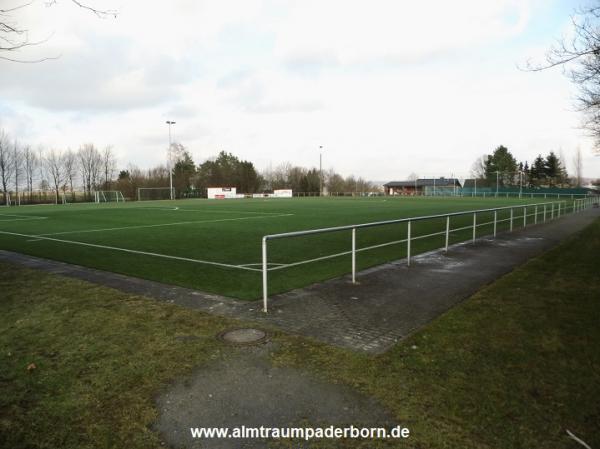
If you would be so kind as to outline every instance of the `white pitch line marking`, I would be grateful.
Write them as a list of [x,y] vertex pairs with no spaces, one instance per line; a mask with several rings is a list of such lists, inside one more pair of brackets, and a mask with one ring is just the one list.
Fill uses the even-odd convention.
[[48,237],[43,237],[12,232],[4,231],[0,231],[0,234],[10,235],[28,238],[36,238],[40,240],[44,240],[62,243],[78,245],[96,248],[129,253],[169,259],[195,263],[209,265],[260,272],[261,270],[255,268],[245,267],[223,263],[202,260],[176,256],[167,255],[163,254],[137,250],[123,248],[76,241],[67,240]]
[[46,217],[39,217],[37,218],[24,218],[6,219],[0,219],[0,223],[8,222],[25,221],[34,221],[48,218]]
[[[243,267],[258,266],[262,266],[262,263],[251,263],[247,264],[243,264],[237,265],[239,267]],[[286,265],[281,263],[268,262],[268,264],[266,265],[281,266]]]
[[44,216],[45,217],[31,215],[15,214],[6,214],[2,213],[0,216],[15,217],[34,218],[48,218]]
[[249,211],[230,210],[208,209],[187,209],[183,207],[152,206],[135,206],[129,208],[129,210],[133,209],[154,210],[178,211],[183,212],[205,213],[206,212],[212,213],[237,214],[249,214],[272,215],[278,215],[282,212],[271,212]]
[[18,221],[37,220],[41,220],[46,219],[49,217],[41,216],[17,215],[18,214],[0,214],[0,217],[16,217],[17,218],[2,219],[0,218],[0,222],[11,222]]
[[187,221],[160,224],[144,225],[139,225],[120,227],[107,228],[82,230],[40,234],[36,236],[47,236],[73,234],[86,233],[112,231],[118,230],[137,229],[170,226],[191,224],[215,223],[220,222],[235,221],[257,219],[282,217],[295,215],[293,214],[283,214],[279,215],[274,215],[243,217],[209,220]]
[[131,209],[135,209],[154,210],[165,210],[172,211],[179,210],[179,207],[162,207],[158,206],[154,207],[138,206],[137,207],[129,208]]

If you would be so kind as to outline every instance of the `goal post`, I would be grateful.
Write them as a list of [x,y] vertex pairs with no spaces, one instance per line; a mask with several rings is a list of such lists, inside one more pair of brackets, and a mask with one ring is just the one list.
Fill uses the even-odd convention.
[[175,197],[174,187],[172,190],[170,187],[138,187],[137,190],[137,197],[138,201],[166,200],[169,200]]
[[95,191],[95,203],[112,202],[125,202],[125,199],[121,191]]

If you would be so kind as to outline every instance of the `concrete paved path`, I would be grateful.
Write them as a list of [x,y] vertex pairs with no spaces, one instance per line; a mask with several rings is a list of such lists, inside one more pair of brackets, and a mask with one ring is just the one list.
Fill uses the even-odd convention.
[[0,250],[0,260],[16,263],[50,272],[95,282],[128,292],[142,295],[215,314],[238,318],[277,327],[289,332],[317,339],[333,345],[369,353],[383,353],[398,341],[515,267],[551,248],[600,217],[600,209],[589,209],[581,213],[565,216],[552,222],[500,235],[495,239],[482,239],[473,244],[459,244],[451,247],[447,254],[440,252],[424,254],[413,258],[409,268],[403,260],[366,270],[358,274],[359,285],[352,285],[348,276],[342,277],[271,297],[269,314],[262,313],[260,301],[247,302],[88,268],[52,261]]

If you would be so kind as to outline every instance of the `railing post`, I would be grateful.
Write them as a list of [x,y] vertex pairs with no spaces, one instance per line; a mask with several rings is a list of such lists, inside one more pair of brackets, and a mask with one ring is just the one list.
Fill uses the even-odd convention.
[[445,252],[448,252],[449,243],[449,239],[450,221],[450,217],[448,214],[446,221],[446,227],[445,246]]
[[546,220],[546,204],[544,204],[543,211],[543,221],[545,224]]
[[494,213],[494,221],[493,234],[495,238],[497,234],[497,210],[495,210]]
[[551,205],[551,219],[554,219],[554,201]]
[[355,284],[356,282],[356,228],[352,228],[352,283]]
[[407,265],[410,266],[411,248],[411,223],[410,219],[407,223]]
[[511,208],[510,211],[510,232],[514,231],[513,230],[513,217],[514,213],[513,212],[513,208]]
[[534,209],[534,224],[537,224],[538,214],[538,206],[536,205]]
[[523,209],[523,226],[525,229],[526,225],[527,215],[527,210],[526,205]]
[[268,289],[267,266],[267,241],[266,237],[263,237],[262,242],[262,270],[263,292],[263,312],[266,313],[268,312],[268,307],[267,303],[268,301]]
[[476,239],[476,212],[474,212],[473,215],[473,234],[472,239],[474,243]]

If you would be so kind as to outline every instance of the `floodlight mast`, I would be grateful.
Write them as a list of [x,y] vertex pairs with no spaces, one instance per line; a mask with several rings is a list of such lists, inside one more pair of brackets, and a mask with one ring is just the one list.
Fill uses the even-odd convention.
[[499,187],[499,171],[496,171],[496,197],[498,197]]
[[320,185],[319,196],[322,197],[323,195],[323,185],[322,166],[322,151],[323,147],[321,144],[319,147],[320,152],[319,155],[319,169]]
[[519,170],[519,186],[520,184],[519,193],[519,198],[522,198],[523,188],[523,170]]
[[173,190],[172,167],[172,152],[171,129],[171,125],[173,125],[177,123],[174,121],[165,121],[167,122],[165,123],[169,125],[169,137],[168,160],[168,168],[169,172],[170,188],[170,199],[172,200],[174,199]]

